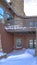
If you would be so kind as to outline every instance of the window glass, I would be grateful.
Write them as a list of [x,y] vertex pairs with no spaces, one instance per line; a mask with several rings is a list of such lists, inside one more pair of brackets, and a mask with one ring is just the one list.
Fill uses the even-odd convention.
[[33,27],[33,22],[31,22],[29,23],[30,27]]
[[36,44],[36,40],[32,39],[30,41],[29,39],[28,47],[31,48],[35,48]]
[[21,48],[22,46],[22,39],[21,38],[17,38],[16,41],[16,46],[17,48]]
[[33,48],[33,40],[29,40],[29,47],[32,48]]
[[2,19],[4,17],[0,15],[0,19]]
[[6,13],[6,17],[7,19],[11,19],[12,18],[10,14],[8,13]]
[[35,22],[35,27],[37,27],[37,22]]
[[0,19],[2,19],[4,14],[4,10],[1,6],[0,8]]

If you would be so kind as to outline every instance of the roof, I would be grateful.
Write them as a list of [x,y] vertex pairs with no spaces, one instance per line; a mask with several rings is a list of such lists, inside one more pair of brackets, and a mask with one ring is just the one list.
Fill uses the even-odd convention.
[[23,18],[21,19],[26,19],[37,18],[37,16],[21,16],[16,13],[10,5],[6,0],[0,0],[1,1],[5,3],[7,7],[11,9],[11,13],[12,12],[18,17]]

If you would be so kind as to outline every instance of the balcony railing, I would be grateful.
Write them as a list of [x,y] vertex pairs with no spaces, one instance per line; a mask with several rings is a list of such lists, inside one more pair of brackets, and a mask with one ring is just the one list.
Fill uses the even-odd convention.
[[10,21],[6,22],[5,29],[6,31],[11,32],[19,32],[32,31],[36,31],[37,26],[37,22],[35,21],[36,22],[32,21],[19,20],[8,20]]

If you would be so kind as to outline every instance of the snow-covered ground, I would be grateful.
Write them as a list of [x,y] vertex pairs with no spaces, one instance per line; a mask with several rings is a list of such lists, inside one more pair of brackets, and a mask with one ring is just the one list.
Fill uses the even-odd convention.
[[35,49],[28,49],[30,48],[26,49],[24,48],[20,50],[16,50],[15,52],[15,50],[8,54],[8,56],[12,56],[11,55],[13,56],[16,55],[25,54],[26,52],[32,55],[35,55]]
[[36,58],[32,55],[34,55],[35,51],[34,49],[25,49],[27,50],[23,49],[21,50],[16,51],[18,50],[15,51],[15,50],[9,54],[8,53],[8,57],[6,59],[4,58],[0,60],[0,65],[37,65],[36,62]]

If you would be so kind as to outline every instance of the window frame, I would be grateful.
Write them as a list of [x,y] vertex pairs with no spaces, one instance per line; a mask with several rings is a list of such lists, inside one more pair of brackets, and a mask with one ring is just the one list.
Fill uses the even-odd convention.
[[[16,42],[16,48],[22,48],[22,42],[22,38],[16,38]],[[21,42],[21,46],[19,46],[21,47],[17,46],[19,42],[20,41],[17,41],[18,40],[20,40]],[[17,42],[18,42],[18,43],[17,44]]]

